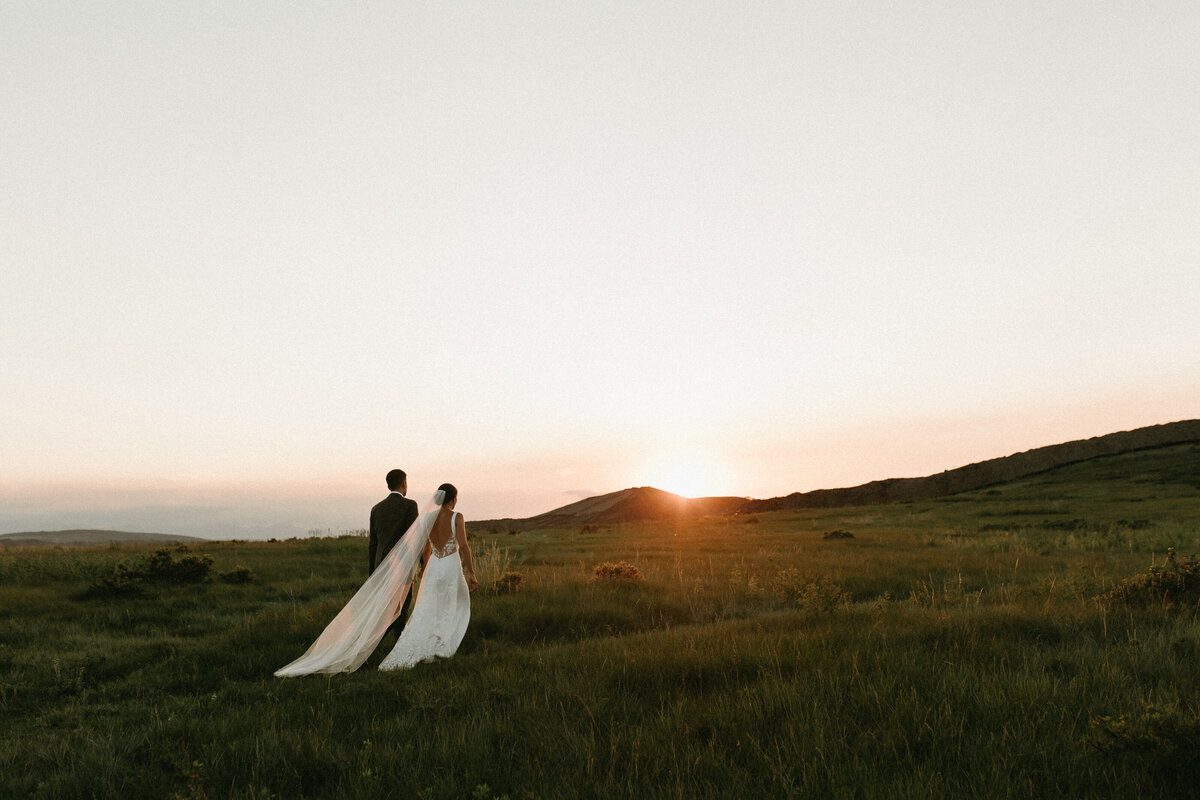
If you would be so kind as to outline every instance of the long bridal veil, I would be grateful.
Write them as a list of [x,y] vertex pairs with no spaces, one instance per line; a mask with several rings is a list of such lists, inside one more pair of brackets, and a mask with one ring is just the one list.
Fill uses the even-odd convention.
[[302,656],[274,673],[278,677],[291,677],[316,673],[333,673],[354,671],[368,658],[399,613],[410,588],[414,571],[444,500],[444,493],[439,491],[434,497],[432,510],[420,515],[394,547],[388,552],[372,574]]

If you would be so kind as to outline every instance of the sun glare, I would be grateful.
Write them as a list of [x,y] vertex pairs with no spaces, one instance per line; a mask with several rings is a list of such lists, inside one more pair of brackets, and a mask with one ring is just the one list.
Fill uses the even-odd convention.
[[722,496],[731,493],[729,472],[706,457],[688,454],[678,454],[671,457],[662,459],[646,466],[642,473],[644,477],[640,483],[686,497]]

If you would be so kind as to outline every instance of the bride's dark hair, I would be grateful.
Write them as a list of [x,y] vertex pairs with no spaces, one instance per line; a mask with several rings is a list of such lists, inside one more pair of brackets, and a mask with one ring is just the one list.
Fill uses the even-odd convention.
[[438,487],[438,491],[445,492],[442,505],[446,505],[452,502],[456,499],[458,492],[457,488],[453,485],[449,483],[444,483]]

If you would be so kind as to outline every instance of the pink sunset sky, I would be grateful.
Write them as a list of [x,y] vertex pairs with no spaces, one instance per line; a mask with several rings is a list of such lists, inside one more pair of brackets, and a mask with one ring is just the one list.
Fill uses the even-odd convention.
[[405,468],[418,501],[444,480],[458,484],[468,519],[532,515],[587,496],[645,484],[690,495],[766,496],[930,473],[1039,446],[1200,415],[1200,12],[1194,3],[1077,3],[360,3],[5,3],[0,9],[0,297],[0,532],[88,527],[246,538],[363,528],[389,468]]

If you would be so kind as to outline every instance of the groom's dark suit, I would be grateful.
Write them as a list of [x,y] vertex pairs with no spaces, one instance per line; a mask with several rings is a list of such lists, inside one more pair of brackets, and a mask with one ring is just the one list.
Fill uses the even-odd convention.
[[[394,547],[418,516],[418,505],[397,492],[393,492],[371,509],[369,535],[369,572],[373,573],[386,554]],[[411,600],[412,592],[410,591],[403,604],[400,615],[390,629],[399,634]]]

